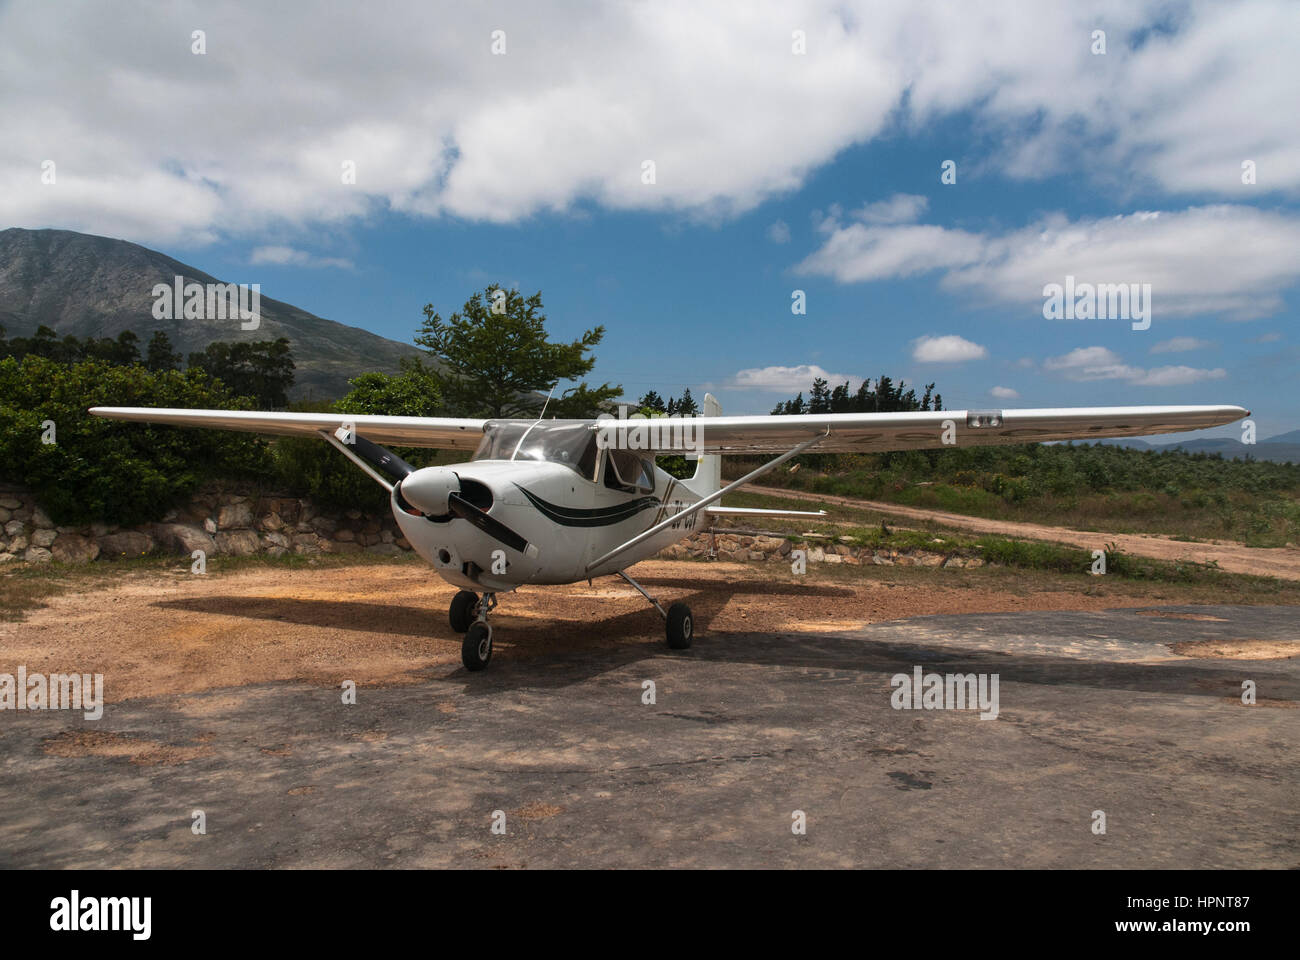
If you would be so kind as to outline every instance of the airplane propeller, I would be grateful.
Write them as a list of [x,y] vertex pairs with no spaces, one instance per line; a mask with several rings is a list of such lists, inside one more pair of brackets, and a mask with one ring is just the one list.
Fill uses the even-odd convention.
[[[520,553],[529,553],[530,545],[526,539],[463,496],[459,476],[450,469],[435,466],[415,469],[395,455],[376,444],[367,441],[368,446],[387,457],[388,468],[381,467],[369,456],[363,455],[380,469],[385,469],[398,480],[394,490],[400,504],[431,518],[446,518],[450,515],[466,520],[491,537]],[[405,472],[398,476],[393,472],[403,468]]]
[[525,553],[529,545],[527,540],[505,525],[469,502],[456,491],[448,495],[448,507],[454,515],[471,523],[490,536],[521,553]]
[[378,470],[392,478],[398,484],[417,469],[391,451],[361,436],[354,434],[351,445],[355,453]]

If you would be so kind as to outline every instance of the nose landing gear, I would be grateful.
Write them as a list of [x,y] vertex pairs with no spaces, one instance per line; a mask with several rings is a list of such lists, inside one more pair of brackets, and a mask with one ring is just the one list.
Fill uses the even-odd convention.
[[450,624],[454,630],[465,633],[462,645],[462,663],[468,671],[480,671],[487,667],[492,655],[492,628],[488,621],[488,614],[496,607],[495,592],[485,593],[481,599],[473,592],[462,590],[453,598],[449,613]]

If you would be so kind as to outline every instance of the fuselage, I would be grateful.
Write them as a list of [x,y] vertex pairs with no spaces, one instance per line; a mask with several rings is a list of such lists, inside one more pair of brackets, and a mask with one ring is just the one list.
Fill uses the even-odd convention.
[[611,476],[608,459],[597,467],[594,480],[566,464],[545,461],[479,459],[446,467],[489,515],[526,539],[535,550],[515,551],[461,517],[433,519],[405,510],[396,491],[390,503],[400,529],[415,551],[427,560],[444,581],[474,591],[509,591],[524,583],[563,584],[615,572],[656,553],[692,532],[703,517],[697,512],[598,567],[588,570],[588,564],[658,523],[675,515],[701,498],[687,483],[670,475],[645,458],[646,470],[653,475],[653,489],[643,482],[636,490],[608,482]]

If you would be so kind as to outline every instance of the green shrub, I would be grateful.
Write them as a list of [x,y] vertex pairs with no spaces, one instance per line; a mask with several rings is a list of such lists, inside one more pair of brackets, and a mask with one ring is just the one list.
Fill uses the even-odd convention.
[[[166,510],[191,494],[200,483],[210,478],[265,479],[271,474],[265,441],[251,434],[131,423],[92,417],[86,411],[91,406],[133,406],[247,409],[251,405],[199,370],[151,372],[142,366],[116,366],[99,360],[65,364],[30,354],[20,362],[11,357],[0,360],[0,478],[30,488],[56,524],[76,524],[94,522],[129,524],[160,519]],[[53,422],[55,443],[42,443],[46,422]]]

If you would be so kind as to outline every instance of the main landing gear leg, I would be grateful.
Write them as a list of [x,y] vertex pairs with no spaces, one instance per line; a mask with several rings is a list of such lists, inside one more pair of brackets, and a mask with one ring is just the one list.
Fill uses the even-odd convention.
[[617,574],[644,596],[666,621],[666,638],[669,647],[673,649],[685,649],[690,646],[693,634],[693,615],[688,605],[681,602],[673,603],[666,612],[656,599],[652,597],[641,585],[620,569]]
[[[478,671],[486,667],[491,658],[492,650],[492,628],[488,621],[488,614],[496,607],[495,592],[486,592],[480,601],[471,591],[461,591],[453,601],[451,612],[452,626],[457,628],[457,602],[466,595],[474,600],[473,610],[467,611],[475,617],[466,631],[462,645],[462,661],[467,670]],[[468,605],[468,601],[462,601],[462,606]]]

